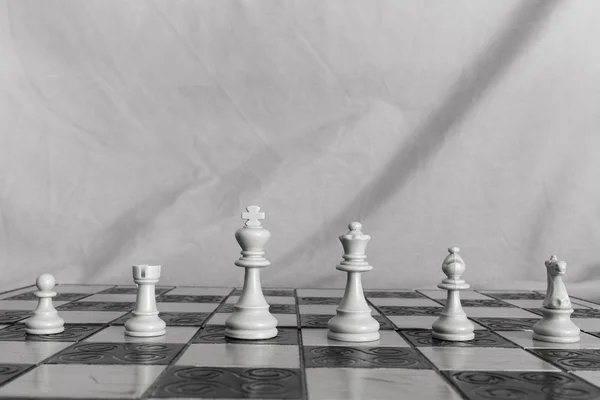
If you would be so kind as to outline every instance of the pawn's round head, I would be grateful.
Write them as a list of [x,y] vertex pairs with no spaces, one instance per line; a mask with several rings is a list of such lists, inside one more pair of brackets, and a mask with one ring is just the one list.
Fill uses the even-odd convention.
[[362,228],[362,224],[359,222],[351,222],[348,227],[350,231],[360,231]]
[[52,290],[54,287],[56,283],[55,279],[52,275],[48,273],[44,273],[37,278],[36,282],[36,286],[37,286],[39,290]]

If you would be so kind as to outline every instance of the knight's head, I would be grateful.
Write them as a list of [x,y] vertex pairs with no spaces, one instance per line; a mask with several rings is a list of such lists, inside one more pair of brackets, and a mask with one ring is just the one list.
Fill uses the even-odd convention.
[[554,276],[563,275],[566,271],[567,264],[563,261],[559,261],[555,255],[552,255],[550,259],[551,260],[546,261],[545,264],[549,273]]

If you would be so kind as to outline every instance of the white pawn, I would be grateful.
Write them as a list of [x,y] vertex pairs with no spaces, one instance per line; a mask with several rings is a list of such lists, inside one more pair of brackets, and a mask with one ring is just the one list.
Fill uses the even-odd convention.
[[445,306],[440,316],[432,325],[432,336],[437,339],[448,341],[466,341],[474,339],[474,325],[467,318],[460,301],[460,290],[464,290],[470,287],[461,277],[465,270],[465,265],[463,260],[458,253],[460,251],[458,247],[452,247],[448,249],[450,254],[445,258],[442,266],[442,270],[448,277],[436,286],[447,291],[447,297]]
[[155,287],[159,280],[161,271],[161,265],[134,265],[132,268],[133,278],[138,287],[136,299],[136,305],[135,309],[132,313],[133,317],[126,321],[125,326],[125,335],[137,337],[152,337],[166,335],[166,323],[158,316],[159,312],[156,305],[155,294]]
[[371,237],[361,232],[362,226],[359,222],[351,222],[349,226],[350,231],[345,235],[339,237],[344,249],[343,261],[335,269],[347,272],[347,281],[344,295],[336,311],[336,315],[328,321],[328,339],[349,342],[365,342],[376,341],[380,338],[378,321],[372,317],[371,310],[366,301],[362,287],[361,276],[363,272],[370,271],[373,267],[366,262],[366,247]]
[[265,214],[261,212],[259,206],[250,206],[246,208],[247,212],[242,213],[242,219],[246,220],[244,227],[236,231],[235,238],[242,249],[241,253],[242,257],[235,261],[236,266],[245,268],[244,286],[238,301],[233,307],[234,311],[225,322],[225,336],[236,339],[253,340],[269,339],[277,336],[277,320],[269,311],[270,306],[266,301],[262,292],[259,269],[269,266],[270,262],[264,257],[264,247],[270,236],[270,232],[261,226],[260,220],[265,218]]
[[37,278],[36,285],[40,291],[34,292],[38,299],[38,304],[36,308],[33,312],[33,316],[25,321],[26,333],[33,335],[47,335],[60,333],[64,331],[64,319],[59,316],[57,311],[53,305],[52,300],[57,294],[53,289],[56,283],[55,279],[50,273],[44,273]]
[[552,255],[550,259],[545,264],[547,271],[547,290],[543,305],[542,311],[543,317],[533,327],[533,339],[541,341],[557,343],[575,343],[580,341],[580,329],[571,321],[570,315],[574,312],[562,278],[562,276],[566,271],[567,264],[563,261],[559,261],[555,255]]

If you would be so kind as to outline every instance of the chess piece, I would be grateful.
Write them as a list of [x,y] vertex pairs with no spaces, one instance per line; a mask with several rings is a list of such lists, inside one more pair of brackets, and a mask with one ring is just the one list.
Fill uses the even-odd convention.
[[328,339],[349,342],[367,342],[379,340],[379,323],[371,316],[371,310],[366,301],[361,282],[361,274],[374,268],[366,262],[365,248],[372,237],[361,232],[362,226],[359,222],[351,222],[349,226],[350,231],[346,234],[339,237],[344,249],[343,261],[335,268],[341,271],[347,272],[347,282],[343,297],[336,311],[336,315],[328,321]]
[[25,321],[26,333],[33,335],[48,335],[60,333],[64,331],[64,320],[59,315],[53,305],[52,300],[57,294],[53,289],[56,283],[55,279],[50,273],[44,273],[37,278],[36,285],[39,290],[35,292],[35,296],[38,297],[38,304],[36,308],[33,312],[33,316]]
[[580,338],[580,329],[571,321],[570,315],[574,312],[565,286],[562,277],[566,271],[567,264],[563,261],[559,261],[555,255],[552,255],[550,259],[545,264],[547,271],[547,289],[542,310],[543,317],[533,327],[533,339],[546,342],[561,343],[572,343],[579,342]]
[[236,339],[253,340],[269,339],[277,336],[277,320],[269,311],[269,305],[266,301],[262,291],[259,272],[261,268],[267,267],[270,263],[264,256],[264,247],[270,236],[270,232],[262,227],[260,220],[265,219],[265,214],[261,212],[259,206],[249,206],[242,215],[242,219],[246,220],[244,227],[236,231],[235,238],[242,249],[241,256],[234,264],[239,267],[245,268],[245,273],[243,289],[238,301],[233,307],[234,311],[225,322],[225,336]]
[[466,341],[474,339],[474,326],[468,319],[462,308],[460,297],[460,290],[464,290],[470,287],[461,277],[465,270],[465,265],[463,260],[458,253],[461,250],[457,247],[448,248],[449,254],[445,259],[442,266],[442,269],[447,278],[442,280],[438,287],[447,291],[446,303],[439,318],[432,324],[432,336],[437,339],[448,341]]
[[166,324],[159,316],[155,298],[155,287],[159,280],[161,272],[161,265],[134,265],[132,268],[134,282],[138,285],[135,310],[131,313],[134,315],[125,323],[125,335],[137,337],[152,337],[166,335]]

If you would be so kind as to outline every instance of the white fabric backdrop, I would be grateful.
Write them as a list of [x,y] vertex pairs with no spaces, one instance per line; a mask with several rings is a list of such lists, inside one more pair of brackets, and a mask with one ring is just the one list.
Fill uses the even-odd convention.
[[3,271],[0,290],[30,284],[44,271],[52,272],[60,282],[129,283],[133,263],[162,263],[162,285],[240,285],[244,271],[232,266],[240,251],[232,234],[242,225],[239,215],[245,205],[256,203],[268,214],[265,224],[273,234],[267,249],[272,266],[263,271],[263,285],[287,287],[342,287],[346,278],[333,267],[342,259],[338,237],[352,220],[362,220],[365,232],[373,236],[367,252],[374,269],[363,277],[366,288],[410,288],[436,285],[442,277],[440,267],[448,246],[459,245],[467,265],[466,279],[477,288],[545,288],[544,260],[554,253],[569,263],[566,280],[571,294],[586,293],[599,298],[594,289],[599,279],[600,151],[600,26],[597,22],[600,1],[385,1],[311,0],[288,1],[110,0],[1,0],[0,7],[0,262]]

